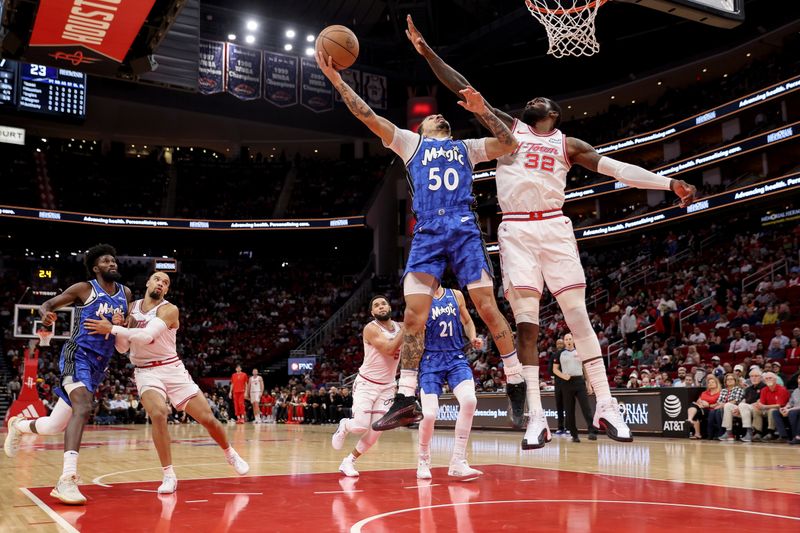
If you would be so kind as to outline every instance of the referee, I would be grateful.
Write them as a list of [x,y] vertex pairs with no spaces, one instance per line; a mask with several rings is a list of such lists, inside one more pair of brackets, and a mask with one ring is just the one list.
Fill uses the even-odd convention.
[[575,350],[574,340],[572,335],[568,333],[564,337],[565,348],[556,358],[553,365],[554,374],[563,380],[561,386],[566,414],[566,426],[572,436],[572,442],[580,442],[576,422],[575,401],[576,395],[586,421],[589,433],[589,440],[597,440],[596,430],[593,426],[593,413],[589,405],[586,384],[583,374],[583,365]]

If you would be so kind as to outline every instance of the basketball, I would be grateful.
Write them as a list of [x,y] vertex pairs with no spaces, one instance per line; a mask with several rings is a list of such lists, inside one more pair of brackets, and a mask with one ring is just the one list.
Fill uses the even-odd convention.
[[329,55],[332,59],[333,65],[336,70],[340,70],[348,68],[356,61],[359,51],[359,44],[356,35],[347,27],[340,25],[333,25],[325,28],[321,31],[316,41],[315,47],[317,52],[322,51],[325,61]]

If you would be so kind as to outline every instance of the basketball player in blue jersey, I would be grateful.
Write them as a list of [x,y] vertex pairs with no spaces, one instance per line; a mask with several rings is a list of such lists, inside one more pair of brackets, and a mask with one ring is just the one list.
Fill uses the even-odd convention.
[[460,291],[439,286],[436,291],[426,324],[425,348],[419,368],[419,377],[422,407],[424,417],[419,426],[419,455],[417,479],[431,479],[430,464],[430,443],[439,408],[438,398],[442,391],[442,386],[446,382],[458,400],[459,410],[455,428],[455,443],[448,471],[449,476],[462,478],[482,475],[481,471],[470,467],[466,458],[466,448],[477,403],[472,369],[465,355],[465,345],[481,349],[483,340],[476,336],[475,326],[465,304],[464,296]]
[[[574,338],[576,349],[598,401],[592,425],[605,429],[607,435],[614,440],[627,442],[632,440],[631,432],[621,415],[618,403],[611,395],[600,345],[589,319],[585,301],[586,282],[571,221],[563,214],[567,173],[573,164],[613,178],[625,186],[672,192],[679,197],[681,208],[694,202],[696,188],[684,181],[660,176],[640,167],[602,156],[586,142],[566,135],[558,129],[561,119],[561,107],[549,98],[537,97],[528,102],[518,120],[486,103],[493,115],[511,130],[519,143],[511,153],[498,159],[496,178],[498,202],[503,212],[503,220],[498,229],[504,291],[514,314],[518,332],[519,358],[522,362],[529,412],[528,426],[521,444],[522,449],[542,448],[551,438],[540,396],[537,340],[539,333],[539,302],[545,284],[556,299]],[[427,62],[441,83],[457,95],[470,85],[466,79],[443,61],[427,44],[409,16],[407,36],[416,50]],[[496,126],[483,122],[492,132]]]
[[449,124],[442,115],[430,115],[421,122],[418,134],[399,128],[373,111],[343,80],[333,67],[331,57],[325,58],[320,51],[317,57],[318,64],[353,114],[405,161],[414,212],[417,220],[403,282],[406,303],[399,389],[391,408],[382,418],[373,423],[373,430],[382,431],[419,421],[422,415],[416,397],[418,367],[424,348],[425,322],[430,310],[433,295],[447,266],[452,269],[461,287],[466,286],[480,317],[487,325],[502,357],[508,384],[507,391],[512,401],[512,421],[521,426],[525,397],[521,366],[517,358],[510,327],[498,308],[494,295],[493,272],[473,208],[472,169],[474,164],[509,154],[517,143],[508,128],[492,113],[487,110],[479,93],[470,87],[464,89],[460,105],[491,125],[492,138],[453,140]]
[[8,433],[4,447],[7,455],[12,456],[18,451],[21,434],[26,433],[52,435],[64,432],[64,459],[62,475],[50,495],[67,504],[82,505],[87,501],[78,489],[77,461],[84,428],[92,411],[93,397],[97,387],[104,379],[109,360],[115,353],[115,340],[113,336],[103,336],[91,335],[84,325],[85,320],[102,317],[119,324],[127,313],[132,297],[131,290],[120,284],[115,249],[108,244],[100,244],[88,249],[84,262],[91,280],[74,284],[62,293],[44,302],[39,309],[43,324],[49,328],[56,319],[55,310],[73,304],[76,308],[71,337],[63,344],[59,365],[61,376],[61,387],[53,390],[60,397],[49,417],[27,420],[19,416],[11,418],[8,423]]

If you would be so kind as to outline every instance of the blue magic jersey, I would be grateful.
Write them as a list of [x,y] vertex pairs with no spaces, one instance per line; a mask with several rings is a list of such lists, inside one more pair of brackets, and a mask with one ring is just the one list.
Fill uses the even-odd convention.
[[407,163],[407,169],[409,185],[413,199],[412,208],[418,217],[427,212],[447,207],[461,206],[468,207],[475,201],[472,192],[472,163],[469,158],[466,144],[459,140],[421,137],[420,144],[413,156]]
[[442,353],[451,354],[463,354],[464,347],[467,343],[461,319],[458,301],[452,289],[444,289],[443,295],[439,298],[434,298],[426,325],[425,344],[425,354],[437,355]]
[[90,335],[84,324],[87,319],[98,319],[102,316],[111,322],[114,312],[120,312],[126,317],[128,310],[128,304],[123,285],[115,283],[116,292],[112,295],[107,294],[96,280],[90,280],[92,292],[88,300],[81,306],[76,306],[76,310],[71,338],[66,341],[62,350],[62,357],[69,359],[74,358],[76,352],[80,350],[90,357],[95,359],[92,365],[105,367],[107,362],[115,352],[115,335]]

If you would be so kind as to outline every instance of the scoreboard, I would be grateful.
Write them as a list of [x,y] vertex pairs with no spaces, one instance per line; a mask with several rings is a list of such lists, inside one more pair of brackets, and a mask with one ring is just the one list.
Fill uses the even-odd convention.
[[60,68],[0,59],[0,109],[14,109],[39,114],[77,119],[85,119],[86,109],[86,94],[87,76],[83,73]]

